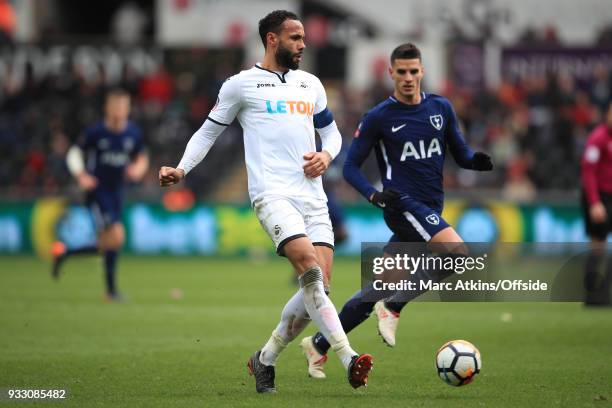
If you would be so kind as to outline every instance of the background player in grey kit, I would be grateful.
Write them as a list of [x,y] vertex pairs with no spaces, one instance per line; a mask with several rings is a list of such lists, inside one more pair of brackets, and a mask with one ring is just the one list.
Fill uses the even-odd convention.
[[97,245],[78,248],[68,248],[61,242],[55,242],[52,249],[54,258],[52,276],[57,279],[63,262],[72,255],[102,253],[104,257],[106,300],[111,301],[122,300],[116,286],[116,268],[118,253],[124,243],[125,233],[121,220],[122,192],[124,182],[126,178],[131,181],[140,181],[144,176],[148,168],[148,157],[143,148],[141,131],[133,122],[129,121],[130,105],[130,95],[123,89],[110,90],[106,97],[104,119],[85,130],[83,139],[70,149],[67,156],[67,163],[70,171],[75,178],[80,189],[86,193],[86,202],[94,217],[98,232]]
[[[394,94],[367,113],[358,127],[344,166],[344,178],[370,202],[384,211],[385,222],[393,233],[390,242],[424,242],[437,245],[437,249],[453,256],[461,256],[467,253],[461,237],[442,217],[444,195],[443,188],[443,166],[447,147],[460,167],[476,170],[492,170],[492,165],[489,155],[481,152],[475,152],[465,143],[453,108],[446,98],[421,91],[421,81],[424,74],[420,50],[414,45],[409,43],[398,46],[391,54],[389,73],[394,82]],[[390,346],[395,346],[395,336],[400,312],[407,302],[391,298],[375,303],[362,301],[364,290],[360,290],[344,306],[339,315],[344,329],[347,333],[365,320],[374,309],[378,318],[378,329],[384,341]],[[324,378],[323,365],[329,344],[321,333],[302,339],[301,346],[309,364],[309,374],[313,377]],[[382,193],[373,187],[361,172],[360,167],[373,149],[375,152],[383,184]]]

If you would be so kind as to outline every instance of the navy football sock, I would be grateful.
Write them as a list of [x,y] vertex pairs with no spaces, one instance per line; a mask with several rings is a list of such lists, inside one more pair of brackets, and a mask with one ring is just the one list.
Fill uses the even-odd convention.
[[[405,305],[427,291],[424,289],[416,289],[409,292],[403,291],[399,291],[385,301],[385,307],[393,312],[400,314]],[[411,278],[412,281],[417,283],[417,288],[421,287],[418,282],[427,281],[440,282],[453,275],[454,271],[442,269],[443,270],[435,270],[427,271],[420,268]],[[447,254],[440,257],[445,258],[460,258],[466,256],[461,254]]]
[[104,251],[105,278],[107,293],[111,295],[116,295],[116,283],[115,279],[116,265],[118,256],[118,252],[114,250],[110,251]]
[[54,255],[54,260],[52,268],[52,275],[56,280],[59,276],[61,267],[66,260],[73,255],[77,255],[98,254],[97,246],[86,246],[67,250],[61,254]]
[[403,309],[408,302],[404,301],[395,301],[391,300],[385,302],[385,307],[391,311],[400,314],[402,309]]
[[77,248],[69,249],[67,250],[63,256],[66,257],[73,255],[95,254],[99,251],[97,247],[92,245],[93,246],[86,246]]

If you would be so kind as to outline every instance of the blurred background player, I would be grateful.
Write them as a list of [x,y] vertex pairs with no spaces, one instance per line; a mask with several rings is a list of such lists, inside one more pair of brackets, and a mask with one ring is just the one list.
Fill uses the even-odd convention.
[[[344,166],[344,178],[371,203],[384,211],[385,222],[394,234],[388,243],[405,242],[425,242],[436,245],[451,256],[461,256],[466,254],[462,239],[457,233],[442,217],[444,195],[442,174],[446,149],[449,149],[458,165],[466,169],[485,171],[493,170],[491,160],[487,154],[474,151],[466,144],[452,105],[445,97],[421,91],[421,82],[424,75],[420,51],[414,44],[408,43],[395,48],[390,57],[389,73],[394,83],[394,94],[365,114],[356,132]],[[393,347],[400,313],[408,301],[393,297],[385,301],[369,302],[364,299],[364,290],[360,290],[345,304],[339,315],[345,332],[349,332],[368,318],[374,308],[376,313],[379,332],[386,344]],[[325,376],[322,368],[329,345],[321,333],[302,339],[301,346],[308,362],[310,376],[321,378]],[[378,191],[361,172],[360,168],[372,150],[375,150],[383,186],[383,192]]]
[[585,265],[585,283],[586,293],[585,304],[590,305],[610,305],[610,284],[612,280],[612,264],[608,262],[607,268],[604,273],[600,273],[599,268],[605,255],[605,246],[607,237],[612,228],[610,217],[612,213],[612,103],[609,103],[604,122],[595,128],[590,134],[587,140],[581,163],[582,193],[582,206],[587,234],[591,241],[591,249]]
[[[255,377],[256,392],[261,393],[275,393],[275,364],[281,352],[306,326],[311,318],[327,337],[346,370],[350,385],[355,388],[367,385],[368,375],[372,365],[372,356],[365,354],[359,355],[352,349],[325,288],[329,281],[333,261],[334,239],[321,177],[340,151],[342,139],[327,103],[325,89],[317,77],[298,69],[305,46],[304,27],[296,14],[283,10],[275,10],[259,21],[259,32],[265,51],[262,62],[229,78],[222,86],[216,104],[202,126],[191,138],[177,168],[162,166],[159,173],[160,186],[169,186],[180,182],[190,170],[202,161],[220,134],[237,118],[244,130],[245,161],[247,165],[249,194],[256,216],[275,245],[278,256],[286,256],[299,275],[300,288],[283,307],[280,321],[266,344],[252,355],[248,362],[249,373]],[[315,127],[321,138],[322,150],[317,152],[315,141]]]
[[125,179],[133,182],[140,181],[148,170],[148,155],[144,152],[140,129],[129,119],[131,99],[129,93],[121,89],[113,89],[106,95],[103,120],[86,129],[80,142],[69,149],[67,156],[67,164],[70,172],[75,178],[80,189],[86,193],[86,202],[95,220],[98,233],[97,245],[69,249],[61,242],[56,242],[53,246],[53,257],[52,276],[57,280],[60,275],[60,267],[68,257],[78,254],[103,254],[106,291],[106,300],[111,301],[123,300],[117,289],[116,278],[116,270],[118,254],[125,240],[125,231],[121,221],[122,191]]

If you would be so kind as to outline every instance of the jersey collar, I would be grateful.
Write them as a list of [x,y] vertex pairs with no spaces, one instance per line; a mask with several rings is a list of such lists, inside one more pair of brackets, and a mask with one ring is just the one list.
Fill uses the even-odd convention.
[[426,100],[428,96],[425,92],[421,92],[421,102],[417,104],[411,105],[404,103],[400,101],[392,95],[388,98],[395,103],[398,104],[403,107],[409,109],[417,109],[423,105],[423,104]]
[[267,69],[260,66],[257,62],[254,66],[259,69],[265,71],[269,72],[277,76],[282,83],[286,83],[285,76],[291,70],[288,70],[282,73],[280,73],[273,71]]

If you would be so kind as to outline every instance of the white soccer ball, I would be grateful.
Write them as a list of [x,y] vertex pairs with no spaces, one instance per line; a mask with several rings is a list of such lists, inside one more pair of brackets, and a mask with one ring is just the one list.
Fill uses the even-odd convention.
[[454,340],[446,343],[439,349],[436,355],[436,364],[438,376],[446,383],[453,386],[459,386],[466,385],[472,382],[476,375],[480,372],[482,365],[480,353],[478,349],[470,342],[463,340]]

